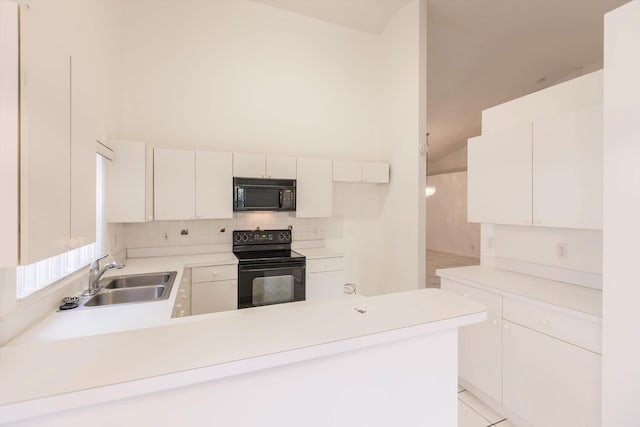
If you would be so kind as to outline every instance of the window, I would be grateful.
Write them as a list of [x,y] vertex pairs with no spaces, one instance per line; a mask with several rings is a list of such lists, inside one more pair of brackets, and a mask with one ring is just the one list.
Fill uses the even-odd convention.
[[96,169],[96,242],[44,260],[29,265],[17,267],[17,280],[16,295],[19,300],[39,290],[44,288],[86,266],[94,259],[104,252],[104,213],[105,159],[97,154]]

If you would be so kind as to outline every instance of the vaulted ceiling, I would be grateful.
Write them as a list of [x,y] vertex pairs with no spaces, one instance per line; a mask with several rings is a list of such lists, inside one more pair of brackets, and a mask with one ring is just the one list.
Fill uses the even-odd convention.
[[[429,134],[429,161],[435,161],[465,146],[467,139],[480,134],[481,110],[544,88],[570,77],[574,77],[600,67],[603,59],[603,14],[629,1],[623,0],[428,0],[428,55],[427,123]],[[315,18],[369,32],[380,33],[396,12],[411,0],[253,0]]]

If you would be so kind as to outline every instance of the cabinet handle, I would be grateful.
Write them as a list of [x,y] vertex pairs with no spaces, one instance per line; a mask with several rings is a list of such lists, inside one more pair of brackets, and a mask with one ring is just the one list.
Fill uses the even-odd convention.
[[498,326],[498,321],[494,319],[491,321],[492,326],[493,325],[494,326]]
[[509,331],[510,329],[509,325],[504,324],[506,325],[503,326],[504,330]]
[[541,322],[542,325],[546,326],[550,326],[550,323],[548,319],[542,319]]
[[464,298],[471,298],[472,295],[470,293],[466,292],[463,295]]

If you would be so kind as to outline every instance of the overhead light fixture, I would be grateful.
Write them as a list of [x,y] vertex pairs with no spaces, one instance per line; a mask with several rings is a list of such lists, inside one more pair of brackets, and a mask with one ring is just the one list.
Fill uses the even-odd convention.
[[429,197],[435,194],[436,190],[437,189],[433,186],[426,186],[425,191],[425,197]]

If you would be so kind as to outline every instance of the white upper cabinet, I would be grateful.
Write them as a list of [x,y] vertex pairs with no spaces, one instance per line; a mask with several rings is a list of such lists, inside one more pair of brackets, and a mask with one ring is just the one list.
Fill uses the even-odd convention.
[[196,212],[195,216],[199,219],[206,218],[233,218],[232,189],[233,184],[232,163],[232,153],[217,152],[197,151],[196,156],[195,188]]
[[533,224],[543,226],[591,229],[602,229],[602,184],[603,180],[602,167],[603,117],[602,104],[589,108],[534,122],[533,129]]
[[333,181],[338,182],[362,182],[362,162],[358,161],[344,160],[333,160]]
[[291,156],[269,155],[261,154],[239,153],[233,153],[233,177],[240,177],[251,178],[296,179],[297,172],[296,158]]
[[233,177],[258,178],[265,178],[266,155],[262,154],[239,153],[233,153]]
[[333,184],[332,169],[332,161],[328,159],[310,158],[297,158],[297,184],[296,217],[332,217]]
[[333,182],[353,182],[376,183],[389,183],[389,164],[384,162],[366,162],[346,160],[333,160]]
[[156,220],[182,220],[195,218],[195,152],[180,150],[155,148],[154,153],[154,215]]
[[297,175],[297,166],[296,157],[290,156],[270,155],[266,155],[266,178],[281,179],[296,179]]
[[389,183],[389,164],[384,162],[362,162],[362,181],[366,183]]
[[603,135],[602,72],[595,72],[485,110],[482,114],[483,135],[468,141],[468,220],[472,222],[586,229],[602,229],[602,145]]
[[11,2],[0,2],[0,42],[2,47],[0,51],[0,91],[1,97],[0,110],[0,195],[2,202],[0,206],[0,259],[0,268],[17,266],[18,261],[18,214],[19,210],[18,185],[18,127],[19,119],[18,108],[19,102],[18,89],[15,83],[18,79],[18,4]]
[[143,141],[110,140],[108,144],[113,150],[113,160],[106,163],[106,222],[144,222],[153,220],[153,150]]
[[199,151],[191,151],[155,148],[154,153],[154,215],[156,220],[178,220],[201,219],[232,218],[232,153]]
[[530,225],[532,212],[532,126],[530,122],[519,126],[470,139],[468,145],[468,222],[522,225]]
[[63,8],[52,2],[40,2],[33,5],[20,7],[21,111],[21,145],[20,172],[21,209],[20,264],[30,264],[62,253],[70,249],[70,51],[64,34],[69,25]]

